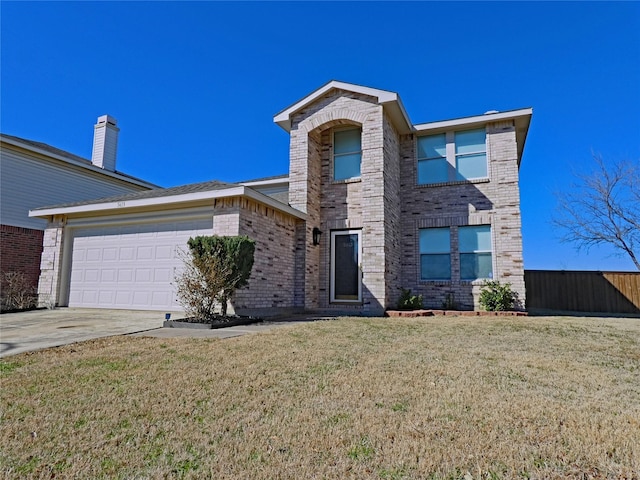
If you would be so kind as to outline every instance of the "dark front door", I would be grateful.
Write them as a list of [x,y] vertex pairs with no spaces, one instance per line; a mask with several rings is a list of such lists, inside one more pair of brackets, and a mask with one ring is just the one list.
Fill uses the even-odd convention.
[[337,231],[331,232],[331,302],[361,302],[362,297],[361,288],[361,272],[360,268],[361,260],[361,235],[359,230],[350,230],[346,231]]

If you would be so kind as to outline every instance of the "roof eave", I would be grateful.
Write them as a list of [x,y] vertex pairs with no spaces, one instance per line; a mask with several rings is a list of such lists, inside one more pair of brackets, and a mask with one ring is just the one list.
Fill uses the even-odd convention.
[[68,215],[88,213],[107,213],[111,214],[136,209],[160,207],[164,208],[171,205],[182,205],[210,200],[240,196],[247,197],[300,219],[306,219],[306,214],[257,191],[245,186],[239,186],[226,189],[150,198],[134,200],[116,201],[64,207],[46,207],[29,211],[29,217],[47,218],[56,215]]
[[287,176],[273,179],[265,180],[255,180],[243,182],[239,184],[250,187],[262,186],[285,185],[289,184],[289,177]]
[[521,116],[515,119],[516,139],[518,156],[517,163],[519,169],[522,159],[525,145],[532,116],[532,109],[530,109],[530,114]]
[[436,133],[453,128],[462,127],[471,127],[503,120],[514,120],[520,117],[531,117],[533,111],[531,107],[520,109],[472,116],[446,120],[417,124],[414,127],[417,134],[424,132]]

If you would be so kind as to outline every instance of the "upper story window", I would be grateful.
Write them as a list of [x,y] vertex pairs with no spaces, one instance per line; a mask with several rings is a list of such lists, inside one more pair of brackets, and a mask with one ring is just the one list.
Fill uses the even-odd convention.
[[333,154],[334,180],[343,180],[353,178],[361,177],[361,160],[362,156],[361,137],[361,128],[350,128],[352,129],[338,130],[334,132]]
[[443,134],[427,136],[418,138],[417,146],[418,170],[418,184],[446,182],[449,180],[449,165],[447,161],[446,150],[446,136],[443,132]]
[[458,132],[455,133],[455,159],[456,171],[458,180],[467,180],[487,177],[486,134],[484,129],[471,130]]
[[422,280],[451,280],[450,230],[449,227],[443,228],[431,228],[421,229],[419,233],[420,271]]
[[486,137],[485,128],[417,137],[417,184],[427,184],[488,178],[488,170],[486,150]]

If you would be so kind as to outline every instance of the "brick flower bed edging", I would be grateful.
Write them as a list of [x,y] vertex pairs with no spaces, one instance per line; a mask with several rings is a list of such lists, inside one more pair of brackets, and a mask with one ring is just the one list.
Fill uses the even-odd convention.
[[227,322],[209,323],[188,322],[177,320],[169,320],[163,322],[163,328],[179,328],[202,329],[214,329],[238,326],[248,325],[262,322],[262,319],[250,318],[243,318]]
[[384,313],[386,317],[399,317],[412,318],[434,316],[438,315],[439,316],[528,316],[528,312],[522,311],[468,311],[446,310],[414,310],[410,311],[388,310]]

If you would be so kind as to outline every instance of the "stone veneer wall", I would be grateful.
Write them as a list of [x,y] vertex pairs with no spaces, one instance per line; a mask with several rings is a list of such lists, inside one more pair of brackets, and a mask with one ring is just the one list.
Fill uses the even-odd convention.
[[253,269],[247,286],[237,291],[233,304],[234,310],[240,314],[271,314],[291,310],[295,307],[294,292],[295,272],[296,228],[300,220],[266,206],[245,198],[236,197],[216,201],[214,213],[214,235],[246,235],[256,241]]
[[[385,164],[394,156],[385,157],[383,107],[370,97],[352,92],[335,90],[295,114],[292,119],[290,156],[289,199],[290,205],[308,214],[305,247],[305,307],[309,309],[320,308],[354,309],[366,313],[382,313],[387,303],[387,248],[385,244],[388,228],[385,224]],[[362,229],[362,267],[363,305],[342,304],[332,305],[329,301],[330,232],[335,229]],[[359,125],[362,129],[362,157],[361,178],[357,179],[335,182],[332,175],[332,129],[347,125]],[[314,226],[319,226],[324,233],[320,246],[312,246],[311,233]],[[396,265],[398,261],[392,261],[391,266]],[[314,291],[319,285],[319,292]]]
[[43,241],[43,250],[41,258],[40,271],[41,271],[38,286],[38,304],[40,307],[57,305],[61,284],[60,280],[62,263],[62,255],[64,244],[64,226],[65,222],[63,218],[56,216],[48,224],[44,232]]
[[[464,309],[478,309],[478,298],[482,281],[459,281],[460,269],[458,252],[458,226],[490,224],[492,228],[493,248],[494,280],[511,283],[524,306],[525,297],[517,155],[515,129],[512,121],[487,124],[487,154],[489,161],[490,179],[473,182],[453,182],[431,186],[417,185],[417,164],[415,152],[416,139],[414,135],[401,136],[402,260],[402,287],[424,296],[425,306],[429,308],[441,308],[448,295],[453,295],[458,307]],[[452,259],[452,281],[420,281],[419,228],[451,227]]]
[[24,274],[29,284],[35,293],[37,288],[40,271],[41,256],[43,248],[43,231],[34,229],[5,225],[0,225],[0,273],[4,280],[4,275],[8,273],[18,272]]

